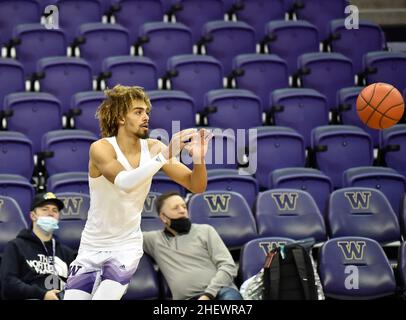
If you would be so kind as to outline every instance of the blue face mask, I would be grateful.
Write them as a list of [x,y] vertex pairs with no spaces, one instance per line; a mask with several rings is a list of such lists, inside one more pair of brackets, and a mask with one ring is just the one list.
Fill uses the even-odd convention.
[[54,231],[55,230],[59,229],[58,222],[60,222],[56,219],[52,217],[48,216],[41,216],[40,218],[39,216],[36,222],[38,227],[39,227],[44,231],[48,233],[50,233]]

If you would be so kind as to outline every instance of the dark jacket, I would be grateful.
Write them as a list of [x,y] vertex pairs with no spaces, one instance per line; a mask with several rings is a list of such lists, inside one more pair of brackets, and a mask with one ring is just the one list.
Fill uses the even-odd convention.
[[24,229],[18,234],[17,238],[11,241],[7,244],[2,257],[0,272],[1,292],[2,299],[17,299],[21,300],[28,299],[43,299],[46,292],[55,288],[60,289],[54,285],[60,286],[59,280],[66,282],[69,264],[75,259],[75,252],[55,239],[55,265],[59,278],[48,277],[54,272],[51,264],[53,253],[53,248],[52,241],[43,242],[29,229]]

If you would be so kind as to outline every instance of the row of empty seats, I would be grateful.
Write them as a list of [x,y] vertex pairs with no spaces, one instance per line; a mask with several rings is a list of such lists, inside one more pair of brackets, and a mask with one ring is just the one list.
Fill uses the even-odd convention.
[[[335,0],[326,5],[324,1],[316,0],[295,1],[287,0],[157,0],[101,0],[61,0],[55,1],[15,0],[13,1],[2,1],[0,8],[0,20],[4,28],[4,32],[1,36],[0,41],[5,44],[10,38],[14,26],[23,23],[39,22],[46,6],[55,4],[58,8],[60,26],[67,36],[70,44],[76,35],[76,26],[89,22],[102,22],[103,15],[114,16],[114,22],[122,25],[132,31],[132,42],[136,38],[138,30],[142,24],[148,22],[165,20],[164,13],[168,16],[168,20],[180,22],[189,27],[194,41],[200,40],[202,27],[209,21],[218,20],[224,20],[228,13],[232,15],[232,19],[245,22],[257,33],[257,41],[263,40],[265,25],[268,21],[284,19],[289,12],[291,19],[295,13],[295,19],[306,20],[314,24],[321,32],[320,39],[325,40],[328,36],[328,25],[331,20],[345,18],[345,6],[349,4],[347,0]],[[323,16],[318,15],[319,11],[323,11]]]
[[[143,49],[136,53],[151,58],[155,64],[160,78],[165,75],[167,59],[173,56],[183,54],[192,54],[193,46],[190,29],[179,23],[154,22],[143,25],[140,29],[140,34],[136,46]],[[297,60],[300,55],[319,51],[319,38],[317,28],[306,21],[276,21],[267,24],[268,36],[266,42],[266,51],[279,56],[286,61],[289,75],[293,75],[297,70]],[[67,52],[66,40],[63,30],[51,30],[40,24],[23,24],[17,26],[13,32],[14,36],[9,49],[14,48],[16,57],[24,66],[25,75],[29,76],[37,72],[36,65],[41,58],[53,56],[65,56]],[[81,58],[89,61],[94,75],[98,75],[102,70],[102,62],[105,57],[130,54],[130,46],[128,30],[117,24],[90,23],[82,25],[78,28],[78,37],[75,43],[79,48]],[[383,32],[379,26],[369,22],[361,22],[358,30],[347,30],[344,25],[344,20],[337,20],[332,22],[331,29],[331,47],[330,51],[343,54],[352,61],[355,75],[364,71],[362,57],[369,52],[383,51],[386,47],[385,40]],[[255,41],[252,33],[245,34],[252,29],[244,23],[217,21],[206,24],[206,39],[204,43],[206,53],[215,57],[223,63],[225,75],[229,75],[232,67],[231,58],[240,54],[255,53]],[[221,46],[225,41],[230,42],[230,46]],[[38,49],[34,52],[30,49],[34,46]],[[167,48],[162,53],[161,47]]]
[[[406,243],[403,243],[398,254],[398,268],[394,271],[384,252],[379,244],[375,240],[364,237],[350,237],[341,237],[328,240],[321,248],[317,258],[318,264],[318,271],[323,289],[326,298],[339,299],[375,299],[387,296],[392,296],[398,293],[398,288],[406,290]],[[254,275],[261,269],[267,252],[276,245],[282,245],[292,243],[292,239],[272,237],[252,240],[243,246],[239,260],[239,272],[243,280],[245,280]],[[348,275],[358,271],[358,285],[357,290],[349,290],[346,285],[346,279]]]
[[[188,204],[192,221],[198,223],[208,223],[213,225],[230,248],[242,247],[239,260],[239,273],[242,281],[255,274],[261,267],[267,251],[275,245],[287,244],[295,240],[313,235],[318,241],[325,241],[327,229],[333,238],[322,245],[318,259],[318,266],[323,288],[327,297],[336,298],[353,298],[354,291],[342,290],[343,282],[337,275],[348,265],[360,267],[360,291],[355,292],[357,297],[372,298],[394,294],[396,283],[392,268],[380,245],[390,242],[400,240],[399,225],[395,216],[383,194],[376,190],[365,188],[349,188],[333,192],[331,199],[330,210],[327,228],[320,213],[310,195],[302,191],[293,192],[289,189],[281,189],[262,193],[257,204],[257,211],[255,217],[248,213],[245,217],[242,212],[249,211],[248,206],[241,196],[233,192],[215,191],[193,196]],[[66,208],[61,215],[61,227],[56,234],[63,242],[77,249],[81,233],[85,222],[90,199],[83,194],[65,193],[57,195],[64,200]],[[162,296],[169,297],[165,281],[155,268],[151,259],[146,255],[142,260],[138,271],[135,275],[126,298],[133,299],[157,298]],[[0,252],[7,241],[15,237],[16,233],[27,225],[17,204],[12,198],[0,197],[1,234]],[[160,229],[164,226],[158,221],[153,208],[153,199],[158,195],[151,193],[146,202],[142,222],[142,230]],[[405,271],[404,257],[405,243],[399,249],[399,261],[397,270],[401,273]],[[404,285],[404,274],[400,274],[400,285]],[[249,229],[256,229],[255,220],[258,226],[258,234]],[[372,275],[376,281],[365,281],[364,277],[371,279]],[[282,199],[281,195],[289,198]]]
[[[334,53],[308,53],[299,57],[298,66],[300,70],[299,83],[290,87],[286,62],[276,55],[256,54],[239,55],[234,60],[233,80],[229,87],[235,90],[247,90],[251,95],[243,91],[235,92],[229,91],[232,96],[238,94],[244,101],[250,99],[256,105],[257,113],[265,112],[277,122],[283,112],[283,100],[288,99],[300,105],[294,97],[305,99],[304,106],[315,102],[319,107],[314,109],[318,123],[327,123],[329,111],[340,113],[342,123],[360,125],[355,112],[355,101],[362,87],[355,87],[354,76],[351,62],[344,56]],[[78,104],[87,97],[96,103],[102,100],[102,91],[95,91],[90,95],[93,85],[91,67],[84,59],[70,57],[50,57],[41,59],[38,63],[37,83],[40,91],[52,95],[62,114],[74,116],[71,109],[80,108]],[[215,91],[223,89],[223,69],[221,63],[211,56],[197,55],[181,55],[170,58],[168,62],[167,86],[176,91],[183,91],[191,102],[191,112],[205,115],[213,113],[213,96],[224,95],[228,91]],[[146,57],[119,56],[106,58],[103,63],[103,78],[109,88],[119,83],[125,85],[139,85],[150,91],[158,88],[157,70],[154,63]],[[406,96],[406,84],[402,69],[406,71],[406,54],[397,54],[386,52],[374,52],[366,54],[365,59],[367,69],[375,71],[367,77],[367,84],[378,82],[391,83]],[[42,97],[25,93],[24,67],[14,59],[0,58],[0,111],[6,112],[10,107],[10,102],[17,99],[8,99],[8,94],[20,94],[17,100]],[[165,90],[160,93],[154,93],[159,97],[167,95],[180,99],[179,94]],[[262,123],[261,116],[254,125]],[[213,90],[216,94],[209,94]]]
[[[331,122],[329,118],[330,109],[328,105],[326,96],[314,89],[304,88],[269,88],[274,90],[268,92],[264,109],[260,96],[256,95],[251,91],[244,89],[220,89],[204,91],[210,84],[203,85],[199,87],[197,82],[193,83],[189,81],[192,74],[174,82],[176,89],[188,90],[189,94],[183,91],[173,90],[157,90],[147,91],[153,107],[150,118],[150,129],[163,129],[170,134],[173,130],[173,122],[177,121],[180,129],[193,127],[197,124],[220,128],[243,129],[260,126],[270,122],[274,125],[289,127],[295,130],[303,136],[305,147],[309,147],[311,143],[311,132],[315,127],[327,125]],[[10,93],[5,96],[3,105],[0,109],[0,118],[5,118],[2,129],[21,132],[27,135],[34,143],[34,153],[39,151],[39,138],[48,131],[71,127],[78,129],[90,131],[99,136],[99,125],[95,115],[97,108],[106,97],[102,91],[88,91],[75,93],[78,88],[84,80],[81,76],[76,80],[63,77],[57,82],[58,76],[65,71],[63,66],[61,70],[44,82],[44,90],[48,85],[52,94],[43,92],[22,92]],[[371,129],[361,122],[356,110],[356,100],[363,87],[349,87],[338,90],[335,102],[335,110],[338,116],[338,121],[345,125],[357,126],[368,133],[371,137],[376,148],[379,144],[379,131]],[[68,115],[70,121],[64,124],[63,115]],[[32,128],[25,126],[27,118],[32,123]],[[328,88],[331,94],[336,93],[335,88]],[[264,113],[268,115],[269,121],[264,121]],[[45,124],[43,120],[46,116],[48,120]],[[201,115],[197,121],[197,114]],[[66,81],[75,81],[74,84]],[[264,79],[255,83],[268,80]],[[195,103],[202,100],[201,104]]]
[[[325,216],[329,197],[334,190],[331,179],[320,171],[315,169],[307,168],[285,168],[274,170],[269,176],[269,189],[277,189],[281,188],[296,189],[306,191],[310,193],[314,199],[321,213]],[[396,214],[399,215],[401,211],[401,204],[403,196],[406,192],[406,178],[390,168],[376,167],[357,167],[348,169],[344,173],[343,187],[367,187],[377,189],[384,193]],[[242,195],[247,202],[250,208],[254,208],[256,199],[259,192],[259,186],[257,180],[251,176],[247,176],[239,175],[237,170],[223,169],[213,169],[208,171],[208,180],[207,191],[220,190],[233,191]],[[48,178],[47,189],[55,193],[74,192],[89,194],[87,173],[74,172],[70,173],[59,173]],[[172,181],[165,174],[159,173],[153,178],[151,189],[152,192],[161,193],[176,191],[183,196],[186,196],[186,190]]]
[[[344,236],[361,236],[373,239],[385,246],[398,244],[406,234],[405,223],[406,219],[405,192],[402,196],[403,205],[400,213],[395,212],[383,192],[373,188],[357,187],[338,189],[330,195],[326,213],[322,213],[310,193],[297,189],[273,189],[259,193],[255,203],[254,214],[243,196],[234,191],[214,190],[191,196],[189,203],[189,212],[192,222],[211,225],[216,229],[226,245],[230,250],[239,249],[247,242],[258,237],[270,236],[275,237],[285,237],[298,240],[304,238],[313,237],[317,243],[322,243],[328,239]],[[64,200],[66,208],[62,211],[61,216],[60,228],[56,233],[65,243],[74,249],[78,249],[81,233],[86,222],[90,199],[88,195],[77,193],[60,193],[59,196]],[[2,227],[2,239],[6,239],[8,235],[13,234],[29,222],[28,211],[20,211],[24,203],[17,198],[1,196]],[[145,202],[141,225],[144,231],[163,229],[163,225],[157,214],[154,201],[161,194],[150,192]]]
[[[260,190],[283,188],[299,189],[309,192],[313,197],[321,213],[325,215],[330,194],[334,191],[332,180],[325,174],[318,170],[310,168],[283,168],[273,170],[268,175],[267,188],[261,188],[257,179],[249,175],[240,175],[238,170],[230,169],[208,169],[208,190],[223,190],[237,192],[245,198],[250,208],[254,208],[256,199]],[[389,201],[394,211],[399,215],[401,211],[401,202],[403,195],[406,191],[406,178],[391,168],[377,167],[354,167],[344,170],[342,187],[368,187],[382,191]],[[87,172],[63,172],[50,175],[45,185],[47,190],[55,193],[74,192],[89,194]],[[34,189],[27,179],[17,175],[1,174],[2,195],[7,195],[20,200],[20,204],[25,210],[29,210],[29,205]],[[175,183],[163,173],[159,173],[153,177],[151,189],[152,192],[161,193],[176,191],[183,196],[187,195],[186,189]],[[21,157],[16,159],[14,164],[19,165],[19,159],[25,159]]]
[[[353,167],[372,166],[374,163],[387,166],[406,176],[405,165],[405,159],[406,125],[400,124],[382,131],[378,153],[378,159],[374,159],[373,141],[369,135],[360,128],[353,126],[333,125],[317,127],[311,131],[311,147],[306,154],[306,147],[303,136],[289,127],[270,126],[254,127],[246,131],[241,132],[216,128],[208,128],[214,136],[210,143],[206,158],[208,169],[236,169],[244,167],[247,175],[255,175],[261,188],[266,188],[270,186],[270,179],[269,174],[276,169],[311,166],[320,170],[330,178],[334,188],[341,187],[343,183],[342,176],[344,171]],[[0,173],[18,174],[30,180],[33,175],[34,153],[37,157],[36,166],[44,164],[46,172],[50,176],[59,173],[79,171],[84,172],[88,171],[89,148],[92,143],[97,140],[97,136],[89,131],[79,130],[64,130],[48,131],[41,127],[39,122],[38,126],[30,126],[26,128],[21,128],[33,136],[32,141],[20,132],[0,131],[1,160]],[[151,138],[156,138],[168,144],[170,137],[167,132],[158,129],[151,131]],[[179,159],[185,164],[192,168],[192,161],[187,152],[182,152]],[[30,121],[29,117],[19,123],[21,127]]]

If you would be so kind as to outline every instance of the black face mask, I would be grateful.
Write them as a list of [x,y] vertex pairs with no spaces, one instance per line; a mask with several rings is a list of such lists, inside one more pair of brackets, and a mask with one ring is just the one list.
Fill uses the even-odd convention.
[[170,219],[170,228],[171,228],[179,234],[187,234],[190,230],[191,226],[191,222],[189,218],[183,217],[182,218],[174,219]]

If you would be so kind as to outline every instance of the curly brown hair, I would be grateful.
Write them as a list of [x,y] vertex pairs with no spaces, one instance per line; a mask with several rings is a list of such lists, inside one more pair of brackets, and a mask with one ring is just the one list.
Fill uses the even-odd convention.
[[99,121],[101,136],[104,137],[117,136],[119,119],[124,117],[131,110],[133,102],[139,100],[144,102],[147,107],[147,112],[149,112],[151,108],[151,103],[148,96],[142,87],[134,86],[124,86],[119,84],[110,89],[106,89],[104,92],[107,98],[101,103],[96,112],[96,117]]

